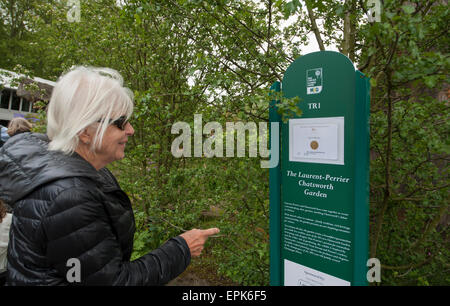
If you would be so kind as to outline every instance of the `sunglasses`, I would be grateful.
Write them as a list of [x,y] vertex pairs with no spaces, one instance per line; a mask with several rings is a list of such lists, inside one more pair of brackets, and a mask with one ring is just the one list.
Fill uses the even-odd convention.
[[[127,116],[122,116],[117,119],[114,120],[112,119],[109,120],[109,124],[115,125],[115,126],[121,130],[125,130],[126,125],[128,122]],[[102,120],[98,120],[97,122],[102,122]]]

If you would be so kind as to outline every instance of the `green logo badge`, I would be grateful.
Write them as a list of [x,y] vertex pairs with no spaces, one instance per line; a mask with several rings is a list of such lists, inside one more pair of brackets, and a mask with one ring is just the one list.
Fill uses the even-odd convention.
[[322,84],[323,79],[322,72],[322,68],[316,68],[314,69],[310,69],[306,71],[306,79],[307,93],[308,95],[313,94],[317,94],[321,92],[322,91],[323,83]]

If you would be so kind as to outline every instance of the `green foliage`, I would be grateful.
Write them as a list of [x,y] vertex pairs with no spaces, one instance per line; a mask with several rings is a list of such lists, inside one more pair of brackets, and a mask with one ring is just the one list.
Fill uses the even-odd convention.
[[[449,84],[448,34],[449,8],[441,1],[382,1],[381,22],[368,23],[366,1],[294,1],[286,0],[264,1],[125,0],[120,6],[116,0],[81,1],[81,22],[70,23],[66,18],[67,10],[64,1],[24,1],[0,0],[0,67],[13,71],[18,63],[33,75],[54,80],[64,71],[74,65],[108,66],[122,72],[126,85],[135,92],[135,110],[131,122],[136,132],[128,145],[125,159],[113,164],[111,168],[132,200],[137,223],[133,260],[145,254],[170,238],[192,228],[216,226],[221,229],[220,235],[209,240],[207,245],[218,273],[242,285],[267,285],[269,281],[268,218],[268,171],[260,168],[259,158],[174,158],[170,151],[175,135],[170,134],[174,122],[187,122],[193,131],[193,114],[202,114],[204,123],[217,120],[224,127],[226,122],[264,122],[268,120],[269,99],[280,100],[278,109],[284,121],[301,114],[299,97],[287,99],[280,93],[268,93],[274,81],[282,81],[284,70],[302,53],[315,19],[323,19],[320,34],[325,46],[335,45],[355,63],[371,80],[371,93],[370,232],[371,257],[378,257],[382,264],[382,285],[450,285],[448,269],[448,195],[449,125],[448,100],[436,95]],[[44,133],[45,104],[39,106],[41,122],[34,129]],[[291,23],[283,24],[288,17]]]
[[448,8],[437,2],[427,4],[415,2],[399,7],[396,1],[385,1],[381,23],[363,26],[361,33],[370,46],[368,54],[362,53],[362,58],[369,63],[366,73],[373,78],[371,121],[371,257],[377,256],[385,268],[382,283],[394,285],[425,285],[448,284],[448,236],[448,168],[448,108],[446,99],[438,99],[437,93],[448,85],[448,36],[442,36],[435,22],[448,23]]

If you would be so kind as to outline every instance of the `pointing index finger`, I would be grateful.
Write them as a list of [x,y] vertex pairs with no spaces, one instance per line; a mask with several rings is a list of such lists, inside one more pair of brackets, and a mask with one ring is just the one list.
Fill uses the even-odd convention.
[[203,230],[203,234],[206,236],[209,236],[214,235],[219,233],[221,231],[217,228],[208,228],[210,229]]

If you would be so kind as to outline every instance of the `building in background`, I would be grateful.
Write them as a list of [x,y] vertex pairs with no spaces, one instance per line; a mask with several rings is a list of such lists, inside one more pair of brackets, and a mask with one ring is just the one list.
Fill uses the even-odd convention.
[[36,102],[41,101],[49,101],[55,82],[37,77],[31,78],[17,73],[2,69],[0,69],[0,125],[7,126],[10,120],[15,117],[25,117],[28,119],[37,118]]

